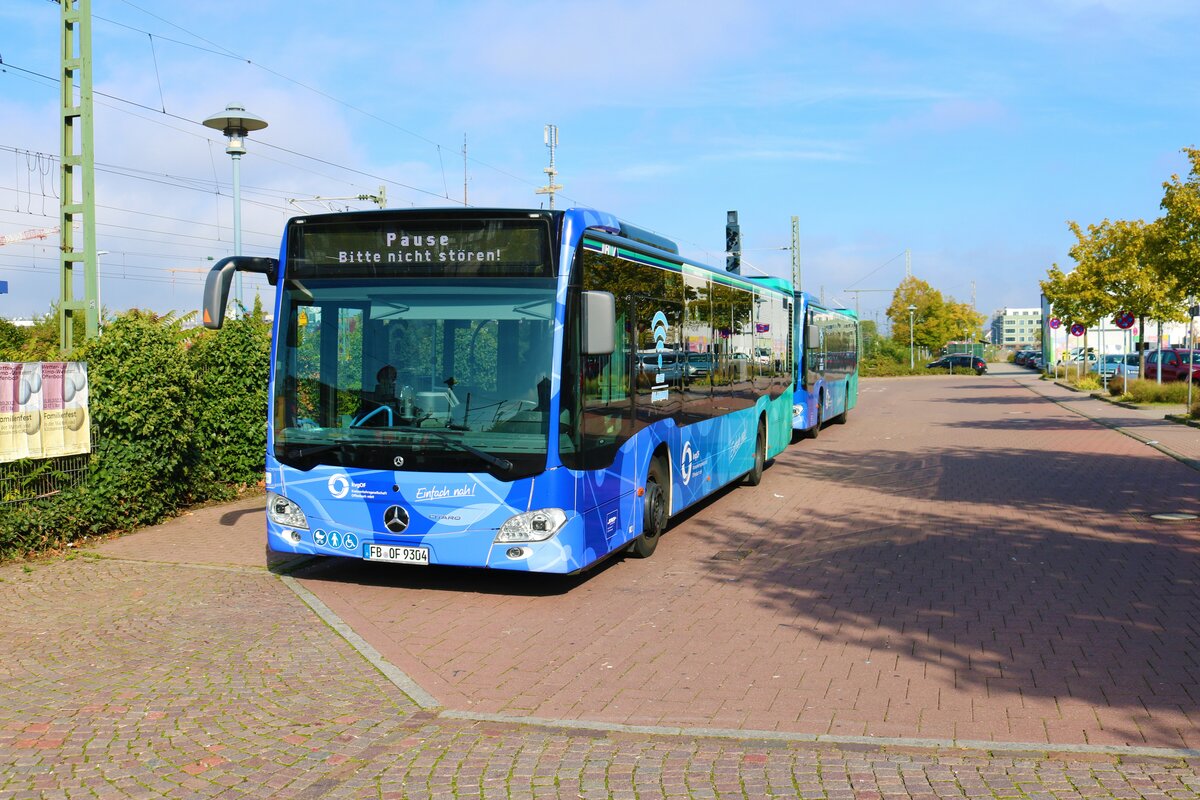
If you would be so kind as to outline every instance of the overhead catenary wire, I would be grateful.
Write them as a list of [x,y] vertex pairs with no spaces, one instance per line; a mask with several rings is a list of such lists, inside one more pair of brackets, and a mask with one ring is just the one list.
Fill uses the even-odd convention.
[[[275,150],[366,177],[418,193],[441,199],[448,199],[447,195],[408,184],[402,181],[339,164],[330,160],[296,151],[270,142],[262,138],[255,138],[256,143]],[[94,89],[94,94],[147,111],[197,126],[201,126],[201,122],[187,117],[151,107],[144,104],[99,91]],[[57,78],[3,62],[4,67],[35,75],[57,83]],[[212,141],[209,137],[196,133],[197,138]],[[112,106],[106,106],[123,113],[128,111]]]
[[[348,102],[317,87],[255,61],[129,0],[120,0],[127,6],[206,45],[203,46],[105,17],[93,16],[95,20],[148,36],[160,92],[160,108],[97,91],[98,96],[168,119],[178,120],[192,126],[200,126],[199,121],[166,111],[165,101],[154,39],[239,61],[276,77],[436,148],[440,164],[442,144],[420,133],[404,127],[384,117]],[[442,193],[425,189],[273,144],[263,139],[256,139],[256,143],[279,152],[348,172],[441,200],[449,200],[443,163],[442,167],[444,188]],[[537,183],[475,157],[467,158],[464,147],[463,155],[465,160],[529,187],[537,188]],[[55,86],[60,82],[56,77],[4,63],[0,58],[0,71],[15,70],[23,73],[22,77],[47,86]],[[102,104],[115,110],[157,124],[162,124],[160,120],[149,119],[128,109]],[[184,132],[210,142],[210,138],[191,131]],[[562,194],[571,203],[580,204],[576,198]],[[687,242],[699,250],[706,249],[703,245]],[[297,169],[304,168],[289,162],[280,162]],[[342,178],[325,177],[329,179],[350,182]],[[289,192],[288,196],[294,197],[298,192]],[[669,237],[681,241],[688,241],[679,237]],[[167,126],[181,131],[177,126]]]
[[[143,13],[220,50],[211,50],[188,43],[174,40],[170,41],[243,62],[251,66],[327,99],[346,108],[435,147],[440,149],[443,144],[344,100],[237,53],[190,30],[170,21],[127,0],[120,0],[127,5]],[[529,186],[536,188],[536,183],[473,157],[469,157],[471,162]],[[106,18],[95,17],[99,20],[119,25],[133,31],[144,33],[148,32],[125,23],[118,23]],[[565,194],[563,196],[576,203],[577,201]]]

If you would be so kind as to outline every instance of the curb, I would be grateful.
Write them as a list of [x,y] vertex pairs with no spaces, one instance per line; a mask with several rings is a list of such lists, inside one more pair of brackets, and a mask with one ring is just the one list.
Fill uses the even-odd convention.
[[1164,418],[1175,423],[1190,426],[1188,427],[1200,428],[1200,420],[1191,418],[1185,415],[1167,414]]

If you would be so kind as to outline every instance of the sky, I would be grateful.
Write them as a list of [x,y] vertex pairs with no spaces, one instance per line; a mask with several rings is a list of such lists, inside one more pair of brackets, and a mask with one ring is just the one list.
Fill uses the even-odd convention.
[[[978,0],[695,3],[670,0],[365,2],[207,0],[204,4],[92,0],[95,103],[96,213],[101,302],[108,314],[134,307],[183,314],[199,309],[204,270],[233,251],[232,164],[222,135],[200,122],[235,102],[270,123],[250,136],[241,165],[243,252],[275,256],[288,217],[374,204],[353,198],[386,190],[388,207],[542,207],[550,155],[543,128],[558,126],[556,207],[595,207],[675,240],[685,255],[723,267],[726,211],[739,211],[746,274],[791,275],[792,216],[799,218],[802,288],[886,325],[886,307],[906,271],[989,317],[1001,307],[1037,307],[1040,281],[1053,263],[1070,269],[1068,221],[1157,218],[1165,180],[1188,169],[1181,148],[1195,146],[1200,118],[1200,5],[1190,0]],[[58,225],[60,6],[49,0],[4,0],[0,13],[0,237]],[[59,295],[58,237],[0,245],[0,319],[45,314]],[[273,299],[272,288],[247,276],[246,292]]]

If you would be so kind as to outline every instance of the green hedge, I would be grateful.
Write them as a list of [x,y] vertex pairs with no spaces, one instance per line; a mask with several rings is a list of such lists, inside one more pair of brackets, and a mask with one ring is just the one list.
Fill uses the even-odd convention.
[[109,321],[98,338],[86,344],[71,360],[87,361],[94,449],[82,484],[49,497],[0,505],[0,558],[19,556],[63,545],[86,536],[126,530],[157,523],[190,504],[232,496],[241,486],[258,484],[264,468],[270,327],[257,306],[253,313],[227,323],[220,331],[184,328],[180,319],[133,311]]

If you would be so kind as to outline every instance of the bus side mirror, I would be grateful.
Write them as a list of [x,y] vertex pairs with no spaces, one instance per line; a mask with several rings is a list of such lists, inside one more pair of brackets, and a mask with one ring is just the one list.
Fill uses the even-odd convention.
[[225,258],[216,263],[206,277],[203,298],[202,320],[205,328],[216,329],[222,327],[230,286],[234,272],[238,271],[265,274],[270,285],[275,285],[278,274],[278,261],[274,258],[234,256]]
[[819,326],[813,324],[805,325],[805,344],[807,349],[817,349],[820,345],[820,333]]
[[615,348],[615,328],[616,320],[614,295],[610,292],[596,291],[586,291],[581,294],[582,302],[582,350],[584,355],[611,355]]

